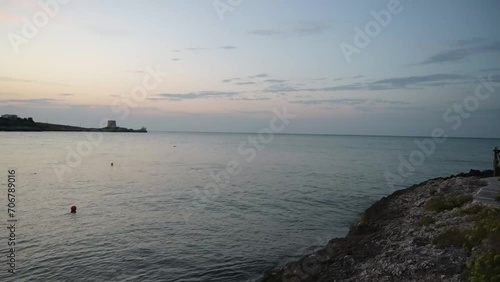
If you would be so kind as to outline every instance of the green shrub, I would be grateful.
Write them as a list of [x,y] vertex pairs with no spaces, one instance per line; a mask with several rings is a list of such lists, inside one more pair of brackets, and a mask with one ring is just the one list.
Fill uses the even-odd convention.
[[424,216],[419,222],[419,223],[421,226],[425,226],[430,225],[436,223],[436,219],[430,216]]
[[470,215],[475,215],[481,212],[482,212],[485,207],[484,205],[472,205],[464,209],[459,211],[459,214],[463,216]]
[[425,209],[430,211],[441,212],[454,209],[454,208],[463,206],[465,204],[472,201],[473,197],[470,195],[456,194],[452,194],[447,197],[435,197],[430,199],[426,202]]
[[469,278],[472,282],[495,281],[500,281],[500,254],[491,253],[481,256],[473,262],[467,262],[467,268],[465,271],[465,276]]
[[449,247],[451,246],[462,247],[466,244],[467,240],[465,233],[461,230],[455,227],[451,227],[445,230],[445,231],[434,238],[432,242],[437,246],[435,247],[442,248]]

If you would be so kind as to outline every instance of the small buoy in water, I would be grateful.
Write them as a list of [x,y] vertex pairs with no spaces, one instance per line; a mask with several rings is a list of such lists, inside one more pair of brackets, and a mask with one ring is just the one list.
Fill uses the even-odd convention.
[[76,206],[72,206],[71,209],[71,213],[76,213],[77,207]]
[[111,163],[111,166],[114,166],[114,163]]

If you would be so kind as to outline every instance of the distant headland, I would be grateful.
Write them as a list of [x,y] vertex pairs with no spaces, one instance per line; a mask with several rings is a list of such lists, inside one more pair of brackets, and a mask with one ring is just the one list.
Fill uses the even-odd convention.
[[138,130],[123,128],[117,126],[116,121],[108,120],[108,125],[103,128],[88,128],[64,125],[63,125],[35,122],[31,117],[27,118],[21,118],[16,115],[2,115],[0,118],[0,131],[34,132],[50,131],[57,132],[112,132],[135,133],[147,133],[147,129],[144,127]]

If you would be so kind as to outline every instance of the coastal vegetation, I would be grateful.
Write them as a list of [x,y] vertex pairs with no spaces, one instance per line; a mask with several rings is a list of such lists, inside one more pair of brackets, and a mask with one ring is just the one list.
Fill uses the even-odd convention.
[[430,216],[425,216],[420,220],[419,224],[422,226],[425,226],[430,225],[436,223],[436,219],[434,217]]
[[463,248],[469,252],[476,253],[476,256],[471,256],[471,259],[467,262],[465,271],[463,272],[464,276],[472,281],[500,281],[500,209],[481,205],[474,205],[460,212],[460,215],[466,216],[466,220],[470,222],[471,226],[463,228],[457,227],[451,227],[447,229],[432,241],[438,248],[442,248],[452,246]]
[[455,208],[461,207],[465,204],[472,201],[473,199],[472,195],[467,194],[467,195],[462,194],[458,193],[454,193],[446,196],[440,196],[434,197],[427,201],[425,207],[429,211],[441,212],[451,210]]

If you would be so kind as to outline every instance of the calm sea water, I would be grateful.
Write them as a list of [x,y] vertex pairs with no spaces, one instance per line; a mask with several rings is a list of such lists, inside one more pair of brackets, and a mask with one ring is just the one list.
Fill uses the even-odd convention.
[[[285,135],[278,135],[250,160],[249,145],[241,147],[247,153],[240,154],[237,149],[250,136],[245,134],[156,133],[142,134],[104,134],[102,142],[89,148],[82,143],[87,138],[81,133],[0,133],[0,226],[7,225],[7,169],[15,169],[17,181],[16,200],[16,276],[7,273],[8,230],[3,226],[0,231],[0,281],[256,281],[264,271],[280,266],[326,244],[329,238],[344,236],[363,210],[380,198],[393,192],[384,179],[386,170],[396,174],[400,155],[405,158],[416,149],[415,138]],[[433,177],[445,176],[474,169],[490,169],[492,164],[492,150],[500,141],[492,139],[449,139],[443,144],[438,144],[433,154],[408,177],[396,189],[408,186]],[[241,171],[216,190],[212,175],[225,171],[227,164],[238,163]],[[81,162],[69,152],[78,149],[82,152]],[[77,214],[68,213],[72,205],[78,206]]]

